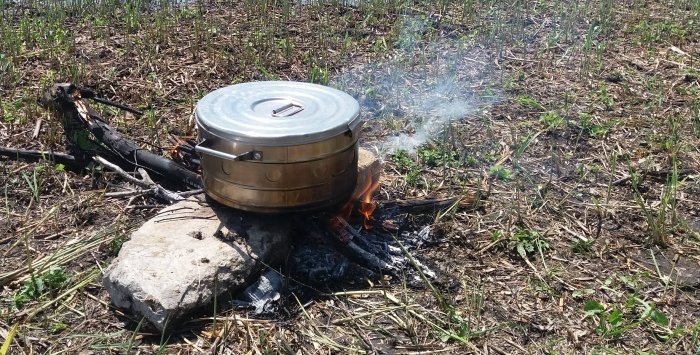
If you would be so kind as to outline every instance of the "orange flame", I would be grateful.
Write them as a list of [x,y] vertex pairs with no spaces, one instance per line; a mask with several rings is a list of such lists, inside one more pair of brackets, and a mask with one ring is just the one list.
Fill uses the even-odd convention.
[[340,240],[344,239],[342,231],[343,223],[338,223],[349,220],[354,210],[354,208],[358,202],[357,211],[359,213],[363,216],[363,225],[365,229],[371,229],[372,227],[369,220],[372,220],[372,215],[377,207],[377,203],[372,200],[372,194],[380,187],[379,179],[377,179],[372,176],[367,176],[362,185],[358,185],[349,201],[341,207],[335,216],[330,219],[330,224],[333,229],[338,231]]
[[369,186],[362,192],[360,201],[360,205],[358,211],[364,218],[363,224],[365,229],[371,229],[372,227],[369,223],[371,217],[377,206],[376,202],[372,201],[372,195],[374,191],[376,191],[379,186],[379,181],[370,182],[368,184]]

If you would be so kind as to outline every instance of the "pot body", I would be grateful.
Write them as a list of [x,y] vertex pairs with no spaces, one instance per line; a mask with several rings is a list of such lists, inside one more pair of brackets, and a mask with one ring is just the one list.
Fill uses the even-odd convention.
[[[202,105],[211,105],[206,100],[208,95],[199,103],[195,113],[198,127],[198,150],[201,156],[202,174],[205,192],[213,199],[228,206],[248,211],[262,213],[280,213],[310,211],[332,206],[348,199],[354,188],[357,180],[358,135],[361,124],[358,105],[356,114],[351,114],[345,119],[332,118],[337,122],[323,127],[326,118],[310,108],[314,104],[307,104],[303,95],[299,96],[288,90],[288,86],[303,91],[307,89],[322,90],[321,102],[329,102],[323,97],[330,90],[331,97],[348,95],[335,90],[312,84],[283,82],[263,82],[263,87],[269,88],[261,93],[255,83],[250,83],[258,94],[244,94],[242,98],[238,93],[251,91],[244,83],[226,88],[229,92],[236,93],[230,99],[220,100],[226,105],[228,101],[244,102],[242,111],[260,101],[278,100],[281,104],[274,103],[269,107],[284,107],[286,101],[294,102],[292,114],[280,121],[273,111],[268,117],[262,112],[246,112],[255,116],[256,124],[244,124],[242,134],[232,134],[212,126],[207,120],[212,114],[200,109]],[[254,136],[261,125],[284,125],[298,116],[300,126],[306,125],[309,129],[298,129],[290,134],[272,132],[263,130],[260,137]],[[244,112],[238,119],[235,112],[216,112],[216,115],[231,115],[233,120],[246,120]],[[270,93],[269,87],[277,88],[280,84],[286,88],[282,93]],[[261,123],[258,116],[264,116]],[[247,100],[254,104],[246,105]]]

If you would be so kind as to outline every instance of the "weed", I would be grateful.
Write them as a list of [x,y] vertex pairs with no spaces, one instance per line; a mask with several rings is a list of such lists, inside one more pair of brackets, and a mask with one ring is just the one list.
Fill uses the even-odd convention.
[[613,128],[617,125],[616,121],[605,123],[595,123],[594,118],[591,114],[585,113],[580,113],[579,116],[582,132],[594,138],[602,138],[606,136],[610,131]]
[[[588,300],[584,305],[583,310],[586,317],[596,319],[597,323],[595,331],[597,335],[614,339],[618,338],[630,329],[641,326],[649,326],[649,321],[663,328],[666,335],[671,331],[668,329],[669,319],[663,313],[655,308],[653,304],[647,302],[639,298],[635,295],[631,295],[623,305],[614,304],[610,307],[606,307],[596,300]],[[638,311],[642,311],[640,315]]]
[[514,179],[514,175],[513,171],[501,165],[493,165],[489,170],[489,176],[498,180],[505,181],[510,181]]
[[575,240],[571,245],[571,251],[577,254],[589,254],[593,249],[594,241],[592,240]]
[[527,259],[532,255],[536,253],[541,254],[550,249],[551,246],[549,242],[542,237],[539,232],[526,228],[519,227],[517,232],[513,236],[515,250],[523,259]]
[[453,167],[457,167],[460,165],[459,156],[455,151],[447,148],[442,145],[438,146],[425,146],[418,149],[417,153],[422,163],[430,167],[446,166]]
[[535,110],[544,110],[544,108],[542,104],[541,104],[536,100],[528,96],[519,96],[516,100],[517,103],[524,107]]
[[36,165],[35,165],[31,175],[23,172],[22,177],[25,181],[32,195],[32,199],[38,203],[41,195],[43,183],[43,173],[46,166],[41,163]]
[[108,245],[107,250],[107,255],[111,257],[116,257],[121,249],[123,245],[128,239],[129,238],[125,235],[120,235],[112,240]]
[[503,240],[504,236],[504,235],[502,230],[497,230],[493,232],[492,232],[490,236],[491,241],[495,242],[499,242]]
[[543,123],[547,126],[547,130],[551,131],[555,130],[564,123],[564,119],[557,113],[553,111],[549,111],[544,113],[539,116],[539,121]]
[[70,279],[65,270],[57,266],[53,266],[39,276],[32,277],[27,281],[25,283],[15,295],[12,301],[14,307],[19,309],[29,302],[35,300],[48,293],[54,293],[67,285]]
[[68,328],[68,325],[65,323],[61,321],[56,321],[58,322],[53,323],[50,328],[51,332],[55,334],[55,333],[59,333],[63,331]]
[[14,101],[13,102],[6,100],[0,100],[0,116],[2,116],[2,121],[6,123],[18,124],[22,124],[24,121],[20,113],[22,108],[24,107],[24,103],[20,100]]
[[409,170],[414,167],[415,163],[411,158],[408,152],[404,150],[398,150],[389,157],[399,169],[404,170]]
[[665,41],[669,41],[672,43],[678,43],[684,41],[688,34],[689,27],[692,27],[692,22],[685,24],[670,20],[655,21],[643,20],[633,27],[633,32],[637,38],[637,43],[641,45],[646,45],[658,43]]
[[612,96],[609,91],[607,84],[601,84],[597,90],[593,93],[595,98],[597,102],[603,105],[608,110],[612,109],[614,104],[614,100]]
[[310,70],[309,78],[309,82],[325,85],[329,83],[330,78],[329,77],[329,72],[328,67],[321,67],[314,63]]
[[666,184],[663,186],[658,205],[652,211],[652,207],[647,205],[647,203],[639,189],[641,177],[634,171],[630,172],[631,177],[630,181],[634,194],[634,199],[641,208],[646,218],[647,223],[651,236],[651,240],[656,244],[661,245],[665,245],[669,227],[667,220],[667,213],[671,211],[671,226],[674,226],[678,222],[676,216],[677,194],[680,184],[677,163],[673,157],[671,173]]
[[526,137],[522,138],[514,148],[513,159],[513,166],[518,167],[520,159],[528,148],[543,131],[539,131],[537,132],[533,132],[529,133]]

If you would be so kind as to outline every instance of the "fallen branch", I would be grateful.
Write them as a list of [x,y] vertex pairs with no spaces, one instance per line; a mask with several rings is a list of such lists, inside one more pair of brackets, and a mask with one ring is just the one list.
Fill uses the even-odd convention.
[[[123,162],[146,170],[185,188],[191,188],[198,189],[202,187],[201,179],[199,175],[168,159],[142,148],[134,142],[124,137],[107,123],[84,101],[83,97],[94,97],[94,92],[77,86],[73,84],[56,84],[52,92],[46,93],[42,101],[44,105],[54,110],[61,120],[67,137],[73,145],[72,149],[92,157],[100,155],[106,162],[118,159]],[[77,138],[86,136],[80,133],[86,130],[98,140],[87,149],[84,142],[80,142]],[[168,195],[166,191],[161,191],[164,196]],[[104,159],[105,155],[111,159]]]
[[143,168],[138,170],[142,176],[141,180],[129,174],[120,167],[99,156],[96,156],[92,159],[106,168],[118,174],[126,180],[137,186],[138,186],[147,190],[143,192],[151,192],[156,196],[170,203],[180,201],[185,199],[181,196],[179,194],[166,189],[152,181]]

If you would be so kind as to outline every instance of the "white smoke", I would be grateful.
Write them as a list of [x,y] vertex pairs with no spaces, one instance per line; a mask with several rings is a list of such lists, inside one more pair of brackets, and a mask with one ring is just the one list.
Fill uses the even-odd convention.
[[479,50],[469,39],[439,32],[425,19],[405,18],[400,25],[401,30],[395,48],[387,48],[390,57],[377,63],[361,64],[348,68],[339,75],[331,80],[331,84],[356,96],[360,102],[364,119],[371,125],[388,129],[390,134],[375,143],[383,156],[402,150],[412,153],[421,145],[440,136],[441,132],[452,122],[465,119],[494,102],[495,95],[486,98],[478,94],[487,86],[490,69]]

